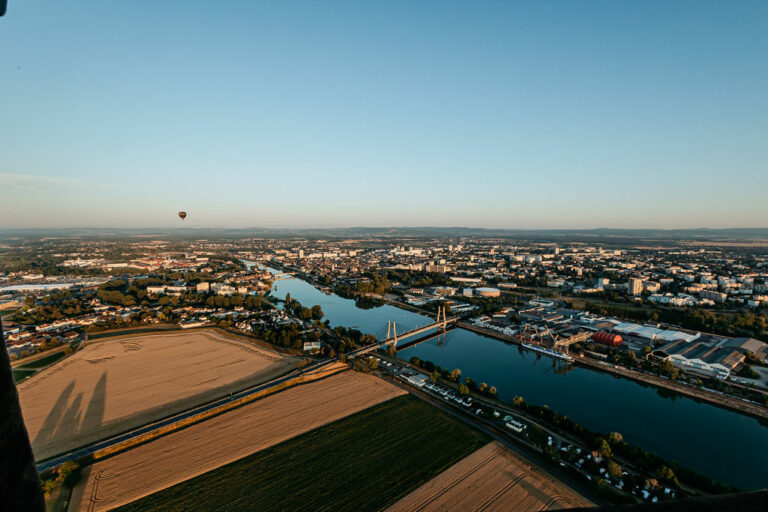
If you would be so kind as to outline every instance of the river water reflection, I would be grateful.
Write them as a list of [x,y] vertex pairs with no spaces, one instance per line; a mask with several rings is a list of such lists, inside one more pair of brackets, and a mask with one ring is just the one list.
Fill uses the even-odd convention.
[[[747,489],[768,488],[768,428],[755,419],[648,386],[585,368],[571,367],[566,373],[555,371],[553,360],[504,342],[461,329],[449,332],[445,344],[432,340],[398,353],[404,360],[416,356],[447,368],[460,368],[464,376],[496,386],[501,398],[508,400],[519,394],[532,404],[545,405],[573,419],[593,431],[622,433],[626,441],[676,461],[713,478]],[[354,327],[382,338],[386,336],[388,319],[395,321],[399,332],[430,323],[432,319],[388,305],[369,309],[358,309],[352,300],[326,294],[303,280],[295,279],[278,280],[273,295],[282,298],[288,293],[308,308],[319,303],[332,326]]]

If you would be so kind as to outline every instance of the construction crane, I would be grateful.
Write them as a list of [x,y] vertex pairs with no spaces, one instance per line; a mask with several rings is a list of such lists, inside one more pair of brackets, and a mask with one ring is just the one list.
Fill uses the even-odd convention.
[[591,337],[593,333],[589,331],[579,331],[578,333],[567,338],[558,338],[553,345],[553,350],[557,351],[566,355],[570,354],[569,353],[569,347],[574,344],[585,341]]
[[585,341],[592,336],[592,332],[588,331],[581,331],[568,337],[562,337],[554,333],[547,325],[539,326],[525,323],[518,337],[525,338],[529,341],[536,339],[543,343],[546,340],[550,340],[552,344],[552,349],[563,354],[568,355],[570,346],[576,343]]

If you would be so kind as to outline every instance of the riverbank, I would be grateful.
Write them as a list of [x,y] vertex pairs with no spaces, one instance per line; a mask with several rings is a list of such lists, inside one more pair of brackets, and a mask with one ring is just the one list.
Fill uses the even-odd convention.
[[[398,353],[405,361],[415,356],[446,368],[458,368],[478,382],[486,382],[497,387],[500,398],[508,402],[518,395],[524,396],[527,403],[545,405],[565,415],[594,432],[621,432],[628,442],[722,482],[746,489],[766,488],[766,462],[763,454],[768,443],[767,421],[671,391],[662,391],[656,387],[595,368],[563,364],[540,354],[522,349],[514,343],[502,343],[500,337],[467,329],[455,329],[440,343],[424,342]],[[279,283],[275,296],[281,299],[288,293],[303,304],[320,304],[331,326],[350,326],[383,339],[389,322],[396,320],[399,332],[431,323],[431,318],[388,304],[369,309],[360,309],[353,300],[324,292],[297,276]],[[729,450],[715,450],[725,439],[728,443]]]
[[[732,411],[762,420],[768,420],[768,408],[757,404],[709,390],[695,387],[677,382],[655,375],[584,357],[574,357],[574,364],[634,381],[643,384],[670,391]],[[468,322],[458,322],[457,327],[513,344],[520,345],[519,341],[513,337],[504,335],[489,329],[482,328]],[[435,317],[434,313],[422,310],[385,296],[380,299],[386,303],[397,308],[429,317]],[[300,279],[316,287],[323,286],[299,272],[293,271],[296,278]]]
[[[474,421],[480,421],[498,429],[498,420],[488,416],[491,410],[504,415],[511,415],[518,420],[524,420],[528,425],[545,432],[533,438],[530,430],[520,431],[517,436],[501,428],[505,436],[541,457],[538,463],[551,471],[560,469],[554,464],[559,461],[562,468],[576,474],[580,482],[599,494],[603,494],[600,487],[592,487],[594,481],[584,473],[581,463],[573,464],[580,457],[572,452],[573,447],[579,447],[585,455],[590,452],[596,439],[609,439],[609,432],[592,432],[548,407],[528,404],[520,397],[520,403],[508,403],[495,396],[469,389],[468,395],[474,401],[468,410],[447,398],[447,405],[468,415]],[[662,466],[672,467],[685,484],[676,480],[667,482],[670,487],[675,486],[687,493],[702,494],[733,492],[736,488],[710,479],[674,461],[661,458],[657,455],[627,444],[620,439],[613,442],[613,449],[618,451],[611,455],[622,468],[631,470],[637,476],[642,474],[641,481],[647,477],[655,477]],[[461,396],[459,383],[448,379],[444,371],[437,379],[436,385],[453,390],[456,396]],[[398,359],[395,364],[420,373],[429,373],[428,367],[421,366],[424,361],[413,363]],[[380,358],[394,363],[393,359],[382,354],[376,354]],[[398,377],[410,388],[414,387],[408,380]],[[480,405],[484,414],[472,412]],[[629,488],[619,490],[618,495],[626,492]],[[418,392],[427,394],[426,390],[419,388]],[[600,474],[593,474],[591,478],[600,478]],[[549,442],[545,444],[546,435],[550,436]],[[566,445],[566,451],[557,450]],[[564,458],[567,464],[562,464]]]
[[[575,357],[573,363],[578,365],[632,380],[641,383],[668,390],[736,412],[760,419],[768,419],[768,408],[756,404],[715,392],[683,384],[655,375],[622,367],[611,363],[593,360],[587,357]],[[488,329],[484,329],[466,322],[459,322],[457,326],[480,334],[499,339],[503,341],[520,345],[519,341],[513,337],[501,334]]]
[[[429,317],[436,317],[436,313],[393,299],[390,294],[379,295],[367,293],[369,294],[358,294],[354,297],[349,298],[353,300],[357,297],[366,297],[374,299],[403,310]],[[299,279],[321,290],[327,289],[336,294],[335,290],[319,282],[308,275],[296,269],[290,269],[280,263],[274,262],[269,262],[269,267],[291,274],[294,278]]]
[[618,366],[584,357],[576,358],[573,363],[595,369],[659,388],[667,389],[686,396],[699,400],[733,411],[760,419],[768,419],[768,408],[749,402],[712,391],[683,384],[658,376]]

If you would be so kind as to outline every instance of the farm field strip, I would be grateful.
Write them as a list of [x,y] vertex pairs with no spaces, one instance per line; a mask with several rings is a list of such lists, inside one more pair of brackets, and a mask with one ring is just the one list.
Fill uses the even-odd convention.
[[237,460],[263,449],[270,447],[326,424],[403,394],[402,390],[372,376],[347,371],[309,384],[304,384],[258,400],[96,463],[84,471],[84,477],[73,493],[71,510],[105,510],[124,504]]
[[186,510],[269,511],[273,510],[310,511],[318,510],[353,511],[379,510],[386,507],[488,442],[485,435],[413,396],[406,395],[385,402],[169,488],[119,508],[121,512],[143,512],[167,510]]
[[18,386],[24,416],[37,460],[42,460],[162,418],[245,387],[267,381],[295,368],[295,359],[243,341],[227,338],[214,331],[200,331],[192,333],[166,333],[92,342],[67,358],[42,370]]
[[492,442],[454,465],[390,507],[386,512],[417,512],[507,511],[512,510],[521,512],[592,506],[590,502],[571,489],[522,458],[516,455],[497,442]]
[[61,359],[66,355],[64,350],[66,347],[61,350],[57,350],[50,353],[44,353],[44,357],[36,358],[25,363],[25,359],[20,360],[14,368],[23,369],[37,369],[51,364]]

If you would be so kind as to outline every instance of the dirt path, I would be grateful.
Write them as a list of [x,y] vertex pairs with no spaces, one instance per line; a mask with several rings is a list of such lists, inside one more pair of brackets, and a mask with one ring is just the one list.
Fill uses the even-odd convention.
[[590,502],[549,475],[494,441],[451,467],[390,507],[387,512],[433,511],[437,512],[492,511],[513,511],[520,512],[593,506]]
[[97,463],[85,470],[83,480],[73,492],[70,510],[96,511],[107,510],[130,502],[221,466],[404,393],[405,392],[374,376],[348,371],[320,381],[292,388],[158,439]]

